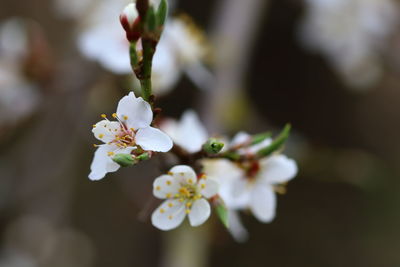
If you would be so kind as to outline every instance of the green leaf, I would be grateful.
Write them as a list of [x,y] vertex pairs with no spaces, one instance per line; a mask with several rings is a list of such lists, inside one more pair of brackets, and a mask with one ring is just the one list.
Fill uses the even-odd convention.
[[228,210],[225,204],[220,197],[217,201],[217,204],[215,204],[215,210],[217,214],[223,225],[227,228],[229,228],[228,211]]
[[134,165],[136,162],[134,158],[131,154],[116,154],[112,159],[113,161],[117,163],[122,167],[128,167]]
[[266,147],[258,151],[257,154],[260,157],[265,157],[270,155],[274,152],[282,148],[289,136],[291,128],[291,126],[290,124],[286,124],[284,128],[281,132],[268,147]]
[[216,154],[220,152],[224,146],[224,143],[221,142],[214,138],[210,138],[203,146],[203,150],[210,154]]
[[255,145],[260,143],[264,141],[266,139],[271,137],[272,135],[272,133],[270,132],[267,132],[258,134],[252,136],[252,140],[251,145]]
[[158,8],[156,16],[157,16],[157,25],[159,26],[163,26],[166,20],[168,12],[168,5],[167,0],[161,0],[161,1]]

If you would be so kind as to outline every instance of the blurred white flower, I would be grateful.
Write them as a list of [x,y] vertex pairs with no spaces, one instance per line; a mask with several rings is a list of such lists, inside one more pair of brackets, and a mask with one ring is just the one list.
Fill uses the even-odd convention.
[[[275,218],[276,204],[276,197],[275,192],[285,189],[281,186],[295,177],[297,173],[297,165],[295,161],[286,157],[285,155],[275,154],[261,159],[251,159],[243,162],[235,163],[225,159],[213,159],[203,161],[204,172],[214,177],[220,185],[220,189],[219,194],[227,206],[230,211],[250,209],[255,217],[260,221],[266,223],[271,221]],[[267,138],[261,143],[254,145],[249,145],[252,137],[246,133],[242,132],[234,137],[229,147],[231,149],[236,149],[240,154],[249,156],[254,155],[259,150],[269,145],[272,141]],[[239,225],[239,222],[235,224]]]
[[168,174],[158,177],[153,184],[153,195],[160,199],[166,199],[153,213],[151,218],[153,226],[165,231],[173,229],[179,226],[187,215],[191,226],[198,226],[204,223],[211,214],[210,205],[206,199],[210,198],[218,193],[218,183],[210,177],[203,175],[198,178],[195,172],[191,167],[184,165],[180,165],[172,168]]
[[0,124],[5,124],[14,123],[23,118],[31,114],[37,106],[39,101],[39,94],[34,85],[25,79],[23,71],[24,63],[28,53],[28,34],[26,24],[20,19],[15,18],[4,21],[0,26]]
[[202,145],[207,141],[208,136],[207,131],[200,121],[196,113],[192,110],[186,110],[183,114],[179,122],[171,119],[167,120],[161,124],[160,128],[169,135],[174,142],[189,153],[194,153],[199,151],[202,149]]
[[[114,172],[118,170],[120,166],[111,159],[115,154],[129,154],[139,147],[145,151],[168,152],[172,147],[172,141],[167,135],[158,129],[150,126],[153,119],[153,113],[150,104],[145,101],[140,97],[137,99],[132,91],[131,93],[120,100],[117,108],[117,112],[112,115],[118,121],[110,121],[106,119],[99,122],[95,125],[92,131],[95,137],[106,144],[99,145],[95,153],[93,161],[91,165],[91,172],[88,177],[92,180],[97,180],[101,179],[109,172]],[[102,115],[104,119],[107,116]]]
[[[196,84],[202,83],[202,79],[210,79],[210,75],[201,62],[207,54],[207,50],[202,36],[198,30],[194,30],[194,26],[190,23],[188,19],[183,16],[179,18],[171,18],[167,20],[162,36],[153,59],[152,78],[154,92],[160,94],[169,92],[177,83],[183,71],[187,72],[191,78],[193,78]],[[129,56],[129,44],[126,39],[126,35],[119,21],[119,14],[130,1],[126,0],[107,1],[103,0],[92,7],[82,18],[83,23],[78,34],[78,47],[82,54],[88,58],[97,61],[106,69],[117,74],[128,74],[132,73]],[[153,1],[153,4],[157,6],[159,1]]]
[[346,82],[351,86],[361,88],[370,86],[378,80],[381,76],[383,67],[380,58],[380,54],[385,50],[385,43],[390,35],[397,26],[399,11],[397,3],[392,0],[305,0],[307,5],[306,14],[301,26],[300,37],[305,46],[312,50],[323,53]]

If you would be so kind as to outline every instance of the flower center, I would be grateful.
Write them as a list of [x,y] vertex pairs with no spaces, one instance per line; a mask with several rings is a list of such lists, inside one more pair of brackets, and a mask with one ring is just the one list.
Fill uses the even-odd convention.
[[[118,117],[116,113],[115,113],[111,115],[113,116],[113,118],[117,119],[120,125],[120,129],[118,133],[118,134],[115,135],[115,139],[110,143],[112,143],[116,144],[119,148],[123,148],[136,146],[135,139],[136,130],[132,128],[128,128],[125,123],[122,122]],[[127,118],[128,117],[124,118],[126,120]]]

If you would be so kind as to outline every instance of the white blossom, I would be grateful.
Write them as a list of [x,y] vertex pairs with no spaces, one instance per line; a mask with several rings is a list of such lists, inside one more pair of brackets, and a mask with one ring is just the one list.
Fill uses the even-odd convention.
[[167,152],[172,148],[172,141],[167,135],[158,129],[150,126],[153,119],[153,113],[149,104],[140,97],[137,99],[132,91],[128,95],[123,97],[119,102],[116,113],[112,115],[118,121],[110,121],[106,118],[95,125],[92,131],[95,137],[105,144],[99,145],[96,151],[91,167],[91,172],[88,177],[92,180],[98,180],[104,177],[107,172],[114,172],[118,170],[120,166],[111,159],[115,154],[129,154],[134,150],[140,148],[146,151]]
[[192,110],[186,110],[183,114],[180,120],[176,121],[171,119],[167,120],[160,125],[161,129],[167,133],[172,139],[175,143],[185,150],[190,153],[194,153],[199,151],[202,149],[202,145],[207,141],[208,135],[207,131],[200,121],[196,113]]
[[28,41],[28,30],[24,21],[17,18],[12,18],[1,23],[0,26],[0,124],[11,124],[30,115],[37,107],[39,103],[40,97],[39,93],[35,85],[26,79],[23,70],[24,61],[29,53]]
[[[177,83],[183,72],[187,72],[197,85],[205,79],[211,79],[209,73],[201,63],[207,53],[206,47],[200,33],[193,30],[193,26],[181,18],[171,18],[166,21],[165,27],[153,59],[152,74],[153,91],[157,94],[161,94],[169,92]],[[77,43],[80,51],[85,57],[98,62],[106,69],[117,74],[128,74],[132,73],[129,56],[129,43],[126,39],[126,35],[119,21],[119,16],[122,9],[131,1],[125,0],[117,0],[113,1],[101,1],[93,6],[82,18],[81,26],[78,32],[78,39]],[[154,6],[158,5],[157,1],[152,1]],[[140,41],[137,46],[140,50]]]
[[[256,159],[239,163],[235,163],[225,159],[212,159],[203,161],[204,168],[204,172],[214,177],[220,185],[220,189],[219,194],[227,206],[230,211],[250,209],[254,216],[262,222],[269,222],[273,220],[275,216],[276,206],[276,198],[275,191],[282,191],[282,186],[295,177],[297,173],[297,165],[295,161],[280,154],[275,154],[258,160]],[[250,145],[251,136],[245,132],[241,132],[235,136],[229,146],[230,149],[238,148],[237,150],[241,155],[254,156],[257,151],[267,146],[271,143],[271,139],[268,138],[256,145]]]
[[323,53],[338,72],[349,85],[360,88],[367,87],[376,82],[382,73],[382,64],[380,58],[380,54],[385,50],[385,42],[398,24],[399,9],[397,3],[392,0],[305,0],[307,6],[305,18],[301,26],[301,39],[307,48],[312,50]]
[[207,199],[212,197],[218,193],[218,183],[211,178],[202,174],[199,178],[191,167],[184,165],[179,165],[172,168],[168,174],[158,177],[153,184],[153,192],[154,196],[160,199],[166,199],[153,213],[151,219],[154,226],[164,231],[171,230],[179,226],[183,221],[187,214],[191,226],[198,226],[204,223],[210,215],[211,209]]

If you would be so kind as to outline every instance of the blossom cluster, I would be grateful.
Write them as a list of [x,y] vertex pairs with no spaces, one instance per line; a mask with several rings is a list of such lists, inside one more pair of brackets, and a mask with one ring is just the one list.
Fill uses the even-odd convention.
[[[146,66],[151,66],[152,56],[159,47],[161,33],[167,28],[168,23],[164,24],[165,12],[165,0],[156,7],[143,5],[146,1],[138,0],[138,2],[129,4],[121,14],[120,19],[130,45],[130,59],[133,70],[142,85],[142,97],[137,97],[132,91],[119,101],[116,111],[109,120],[105,114],[101,115],[102,120],[93,125],[92,134],[102,143],[94,145],[97,149],[94,156],[89,176],[90,180],[101,180],[108,173],[117,171],[121,167],[133,166],[145,160],[150,160],[159,153],[171,153],[175,161],[170,167],[169,171],[155,178],[153,184],[153,196],[164,201],[152,212],[151,221],[156,228],[166,231],[178,227],[187,217],[191,226],[201,226],[211,215],[212,208],[225,226],[229,228],[234,237],[240,240],[244,236],[239,232],[243,230],[237,213],[248,209],[260,222],[267,223],[272,221],[276,212],[276,193],[284,193],[286,184],[297,175],[297,163],[281,153],[291,128],[287,126],[275,139],[268,133],[252,135],[240,131],[231,141],[225,137],[211,136],[193,110],[187,110],[179,121],[171,119],[155,119],[159,112],[155,113],[155,104],[151,89],[151,75],[146,75],[149,70]],[[192,47],[175,36],[176,41],[183,46],[174,48],[189,57],[194,55]],[[137,41],[142,41],[143,53],[138,53]]]

